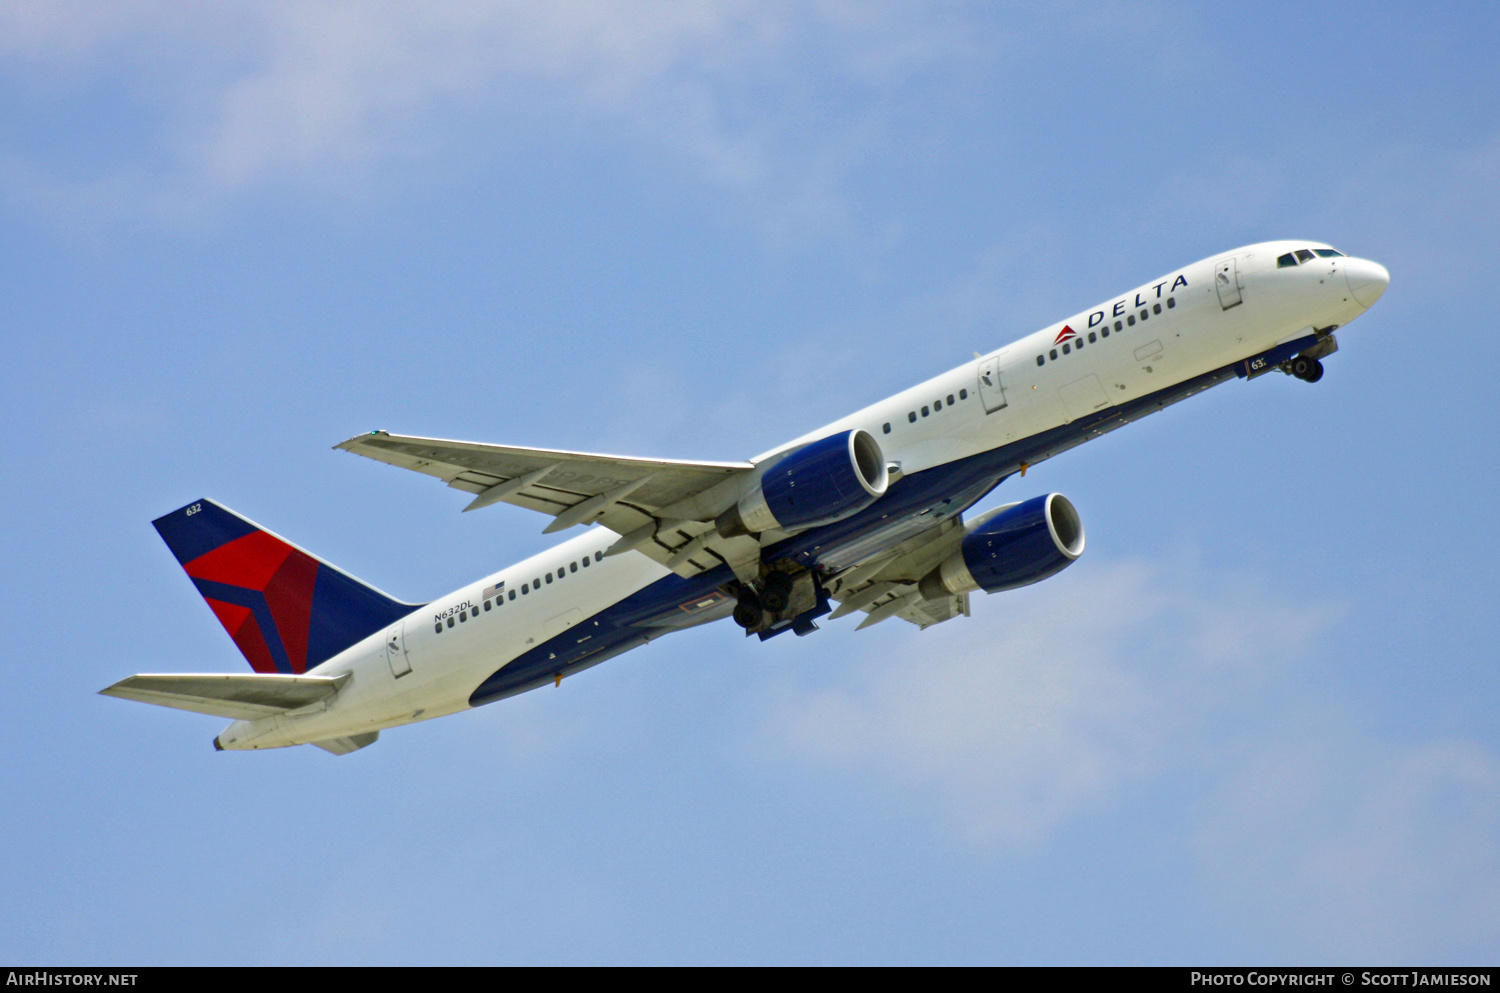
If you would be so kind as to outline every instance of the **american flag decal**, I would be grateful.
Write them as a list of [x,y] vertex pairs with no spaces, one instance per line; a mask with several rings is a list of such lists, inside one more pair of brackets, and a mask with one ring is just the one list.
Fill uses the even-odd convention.
[[481,598],[483,600],[498,595],[503,592],[505,585],[503,581],[486,588],[483,592]]

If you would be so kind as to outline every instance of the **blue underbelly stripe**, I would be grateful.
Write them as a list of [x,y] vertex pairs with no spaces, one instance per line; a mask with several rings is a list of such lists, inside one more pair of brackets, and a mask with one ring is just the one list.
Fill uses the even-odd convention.
[[[790,560],[813,569],[841,569],[969,508],[1024,464],[1033,465],[1235,377],[1235,365],[1229,365],[1148,395],[1113,406],[1007,445],[900,478],[870,507],[842,521],[803,532],[764,550],[766,561]],[[485,680],[470,696],[471,707],[493,702],[595,665],[679,628],[663,621],[684,615],[679,608],[707,596],[734,577],[726,565],[689,578],[672,575],[656,581],[512,660]]]

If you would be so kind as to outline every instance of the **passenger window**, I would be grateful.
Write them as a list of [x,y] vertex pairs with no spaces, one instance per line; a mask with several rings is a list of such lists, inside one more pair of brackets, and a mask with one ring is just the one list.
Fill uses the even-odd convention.
[[1336,250],[1330,249],[1315,249],[1314,253],[1319,257],[1327,258],[1332,257],[1345,257],[1344,254]]
[[968,394],[966,389],[960,390],[959,397],[961,399],[967,399]]
[[541,583],[540,579],[534,578],[531,583],[533,589],[540,589]]
[[1169,297],[1167,303],[1168,310],[1175,308],[1175,297]]
[[1114,326],[1114,331],[1119,332],[1123,330],[1123,324],[1119,321],[1115,321]]
[[953,395],[949,395],[947,398],[947,402],[949,406],[952,406],[955,402]]
[[508,594],[508,598],[511,600],[515,600],[517,595],[516,591],[513,588]]
[[920,410],[921,416],[925,417],[929,416],[930,411],[928,406],[923,406]]
[[1162,307],[1160,303],[1154,304],[1152,309],[1154,313],[1159,315],[1162,311]]
[[553,581],[553,574],[549,571],[545,576],[546,583],[550,585]]
[[1142,309],[1139,316],[1142,321],[1145,321],[1149,316],[1149,311],[1146,309]]
[[583,567],[587,568],[590,564],[590,559],[586,557],[582,561]]
[[1298,250],[1295,252],[1298,262],[1306,262],[1311,260],[1315,257],[1310,250],[1304,249]]
[[1277,262],[1277,267],[1280,268],[1294,267],[1298,264],[1295,257],[1292,253],[1287,253],[1278,257]]
[[1088,338],[1090,343],[1097,343],[1097,337],[1094,332],[1089,332]]
[[483,608],[486,612],[492,609],[491,601],[485,600],[483,604]]
[[1050,357],[1054,361],[1058,359],[1058,353],[1057,349],[1051,349],[1049,353]]
[[455,626],[455,619],[451,616],[446,619],[446,624],[449,629]]
[[1105,326],[1100,333],[1103,338],[1106,338],[1110,336],[1110,330],[1108,326]]
[[1136,319],[1134,315],[1127,316],[1127,321],[1126,323],[1130,326],[1134,326],[1136,322]]
[[578,564],[576,561],[570,564],[570,572],[575,573],[578,571]]
[[441,622],[435,623],[435,633],[439,634],[442,633],[443,628]]
[[1062,347],[1062,351],[1065,355],[1071,353],[1071,347],[1070,343],[1065,343]]
[[460,623],[462,623],[466,621],[468,617],[468,612],[466,610],[461,612],[458,616]]
[[1039,354],[1036,358],[1036,363],[1039,367],[1045,365],[1045,356]]
[[594,554],[594,560],[598,561],[602,560],[603,555],[603,551],[596,551]]
[[523,583],[521,590],[521,594],[525,595],[529,593],[529,584]]
[[883,433],[887,434],[891,433],[892,428],[890,423],[886,422],[883,426]]
[[917,421],[917,415],[914,411],[908,413],[909,422],[914,423]]
[[942,407],[942,400],[934,401],[934,411],[941,411]]

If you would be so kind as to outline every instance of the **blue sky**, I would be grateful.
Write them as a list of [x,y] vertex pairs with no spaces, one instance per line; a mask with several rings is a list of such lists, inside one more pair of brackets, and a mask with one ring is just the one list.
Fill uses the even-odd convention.
[[[0,697],[0,960],[42,963],[919,963],[1488,962],[1500,954],[1500,676],[1497,666],[1493,249],[1500,226],[1500,17],[1492,5],[1083,5],[464,3],[21,3],[0,7],[0,327],[10,470],[3,488],[8,691]],[[133,671],[241,671],[243,662],[148,524],[158,514],[210,495],[400,597],[430,598],[546,546],[541,520],[509,506],[462,516],[463,494],[329,448],[364,429],[707,460],[740,459],[1186,262],[1272,236],[1317,238],[1389,266],[1391,290],[1347,332],[1316,387],[1278,376],[1225,386],[1007,481],[992,501],[1062,490],[1081,508],[1090,551],[1046,584],[975,601],[974,617],[925,631],[833,621],[814,637],[749,643],[728,623],[671,637],[546,691],[393,733],[361,753],[214,754],[218,720],[95,696]]]

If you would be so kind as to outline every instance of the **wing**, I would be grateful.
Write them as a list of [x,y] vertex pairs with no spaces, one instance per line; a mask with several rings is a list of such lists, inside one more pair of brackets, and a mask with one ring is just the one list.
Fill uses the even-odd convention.
[[841,603],[830,615],[831,620],[863,609],[869,615],[858,625],[861,630],[892,617],[899,617],[924,628],[960,615],[969,616],[968,594],[925,600],[918,588],[918,582],[960,546],[965,532],[962,521],[950,518],[880,554],[843,571],[825,584],[831,597]]
[[402,436],[376,431],[341,442],[336,448],[442,479],[451,487],[476,495],[465,511],[503,502],[543,513],[555,518],[544,530],[550,533],[580,524],[598,523],[622,536],[608,554],[636,549],[685,576],[728,562],[739,571],[758,559],[760,543],[751,537],[721,538],[713,528],[713,519],[738,497],[743,478],[756,468],[749,462],[699,462],[629,457]]

